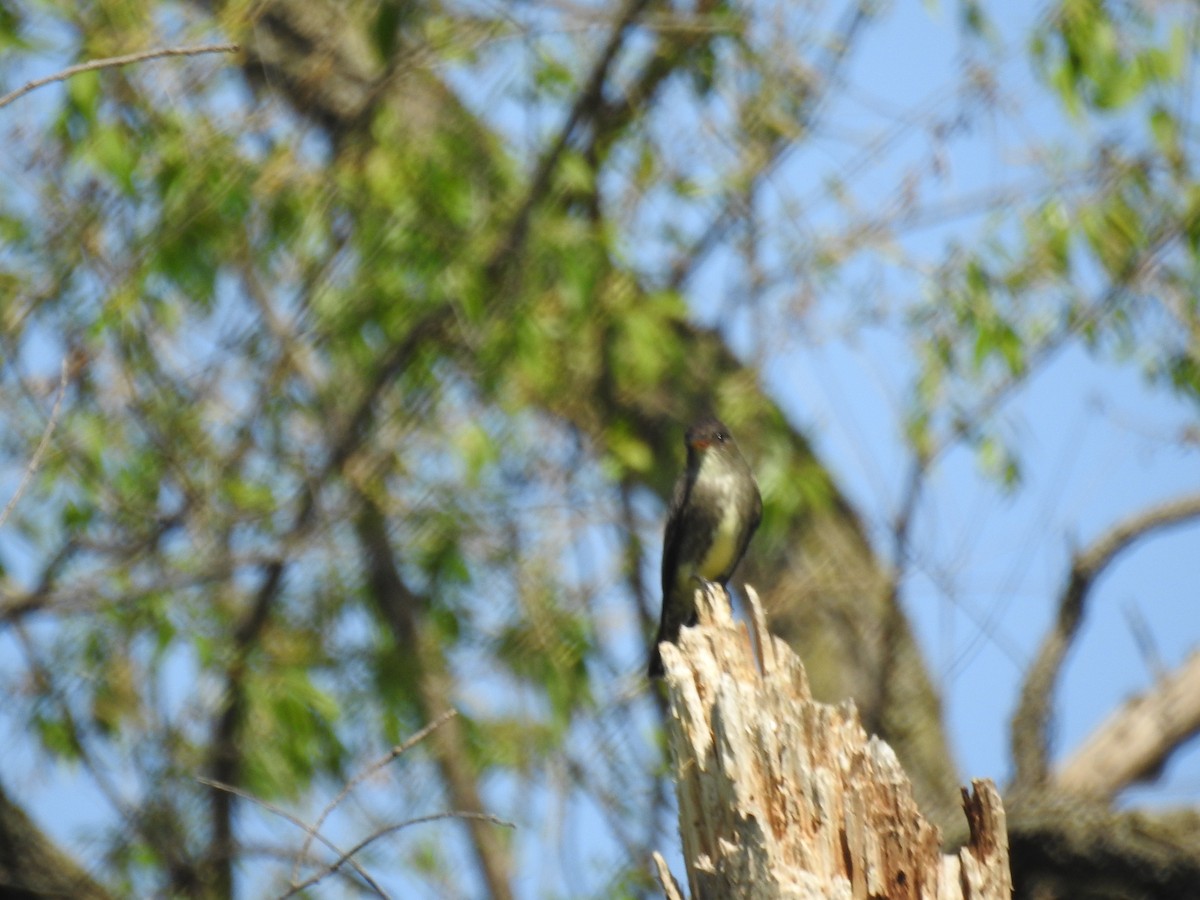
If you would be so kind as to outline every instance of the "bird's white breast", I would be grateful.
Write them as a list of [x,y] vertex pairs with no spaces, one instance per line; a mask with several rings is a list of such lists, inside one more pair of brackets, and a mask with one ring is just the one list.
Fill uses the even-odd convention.
[[697,569],[697,574],[708,580],[713,580],[730,566],[737,551],[739,524],[737,504],[735,499],[738,473],[730,471],[712,456],[707,456],[702,462],[699,481],[707,486],[712,496],[719,501],[718,506],[722,512],[712,543]]

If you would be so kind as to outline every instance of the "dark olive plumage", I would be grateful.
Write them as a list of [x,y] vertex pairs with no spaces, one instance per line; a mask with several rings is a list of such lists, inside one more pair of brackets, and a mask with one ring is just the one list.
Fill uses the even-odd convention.
[[649,669],[650,678],[661,677],[663,670],[658,644],[664,641],[676,642],[682,626],[695,624],[696,615],[694,593],[702,580],[727,585],[762,517],[762,500],[752,473],[725,425],[715,418],[707,417],[694,423],[686,432],[687,467],[675,484],[665,531],[662,570],[663,609],[658,635],[652,648]]

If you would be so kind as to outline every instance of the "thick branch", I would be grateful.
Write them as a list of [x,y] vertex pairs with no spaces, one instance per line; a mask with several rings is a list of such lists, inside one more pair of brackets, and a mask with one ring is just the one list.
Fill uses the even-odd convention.
[[[253,604],[236,631],[233,639],[234,659],[226,674],[225,693],[220,711],[215,719],[209,753],[211,780],[222,785],[238,785],[241,780],[242,752],[239,741],[245,717],[249,654],[266,624],[282,583],[285,563],[276,560],[266,567]],[[210,788],[212,836],[208,859],[206,879],[218,897],[233,897],[233,863],[235,851],[233,828],[233,803],[235,795],[226,789]]]
[[1059,768],[1054,780],[1057,787],[1067,792],[1099,799],[1109,799],[1126,786],[1156,776],[1174,751],[1200,731],[1200,652],[1196,652],[1180,668],[1163,679],[1149,692],[1129,700],[1106,720]]
[[1200,495],[1192,495],[1153,507],[1118,524],[1104,534],[1082,553],[1075,556],[1067,584],[1060,597],[1056,623],[1046,637],[1026,678],[1012,725],[1012,750],[1016,773],[1014,789],[1020,792],[1031,791],[1048,780],[1050,742],[1048,733],[1056,684],[1062,665],[1082,622],[1086,601],[1095,582],[1122,552],[1138,541],[1162,529],[1200,517]]
[[41,832],[33,821],[0,789],[0,896],[16,898],[68,897],[80,900],[107,900],[111,896],[105,888],[95,881]]

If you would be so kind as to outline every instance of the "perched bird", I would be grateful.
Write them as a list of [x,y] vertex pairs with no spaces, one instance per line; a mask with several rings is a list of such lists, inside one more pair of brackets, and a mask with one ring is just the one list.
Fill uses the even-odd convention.
[[660,627],[651,652],[649,677],[660,678],[664,672],[658,644],[664,641],[677,642],[681,626],[696,624],[695,591],[703,581],[716,582],[724,588],[743,555],[748,544],[762,517],[762,501],[754,476],[725,425],[711,416],[695,422],[686,432],[687,466],[675,484],[665,531],[662,570],[663,605]]

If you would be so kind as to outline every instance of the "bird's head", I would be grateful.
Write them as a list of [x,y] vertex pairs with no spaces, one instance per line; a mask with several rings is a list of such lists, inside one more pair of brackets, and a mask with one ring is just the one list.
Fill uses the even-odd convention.
[[697,421],[688,428],[685,435],[685,442],[690,455],[695,454],[701,455],[713,447],[719,447],[726,444],[732,444],[732,439],[728,429],[720,420],[710,416]]

